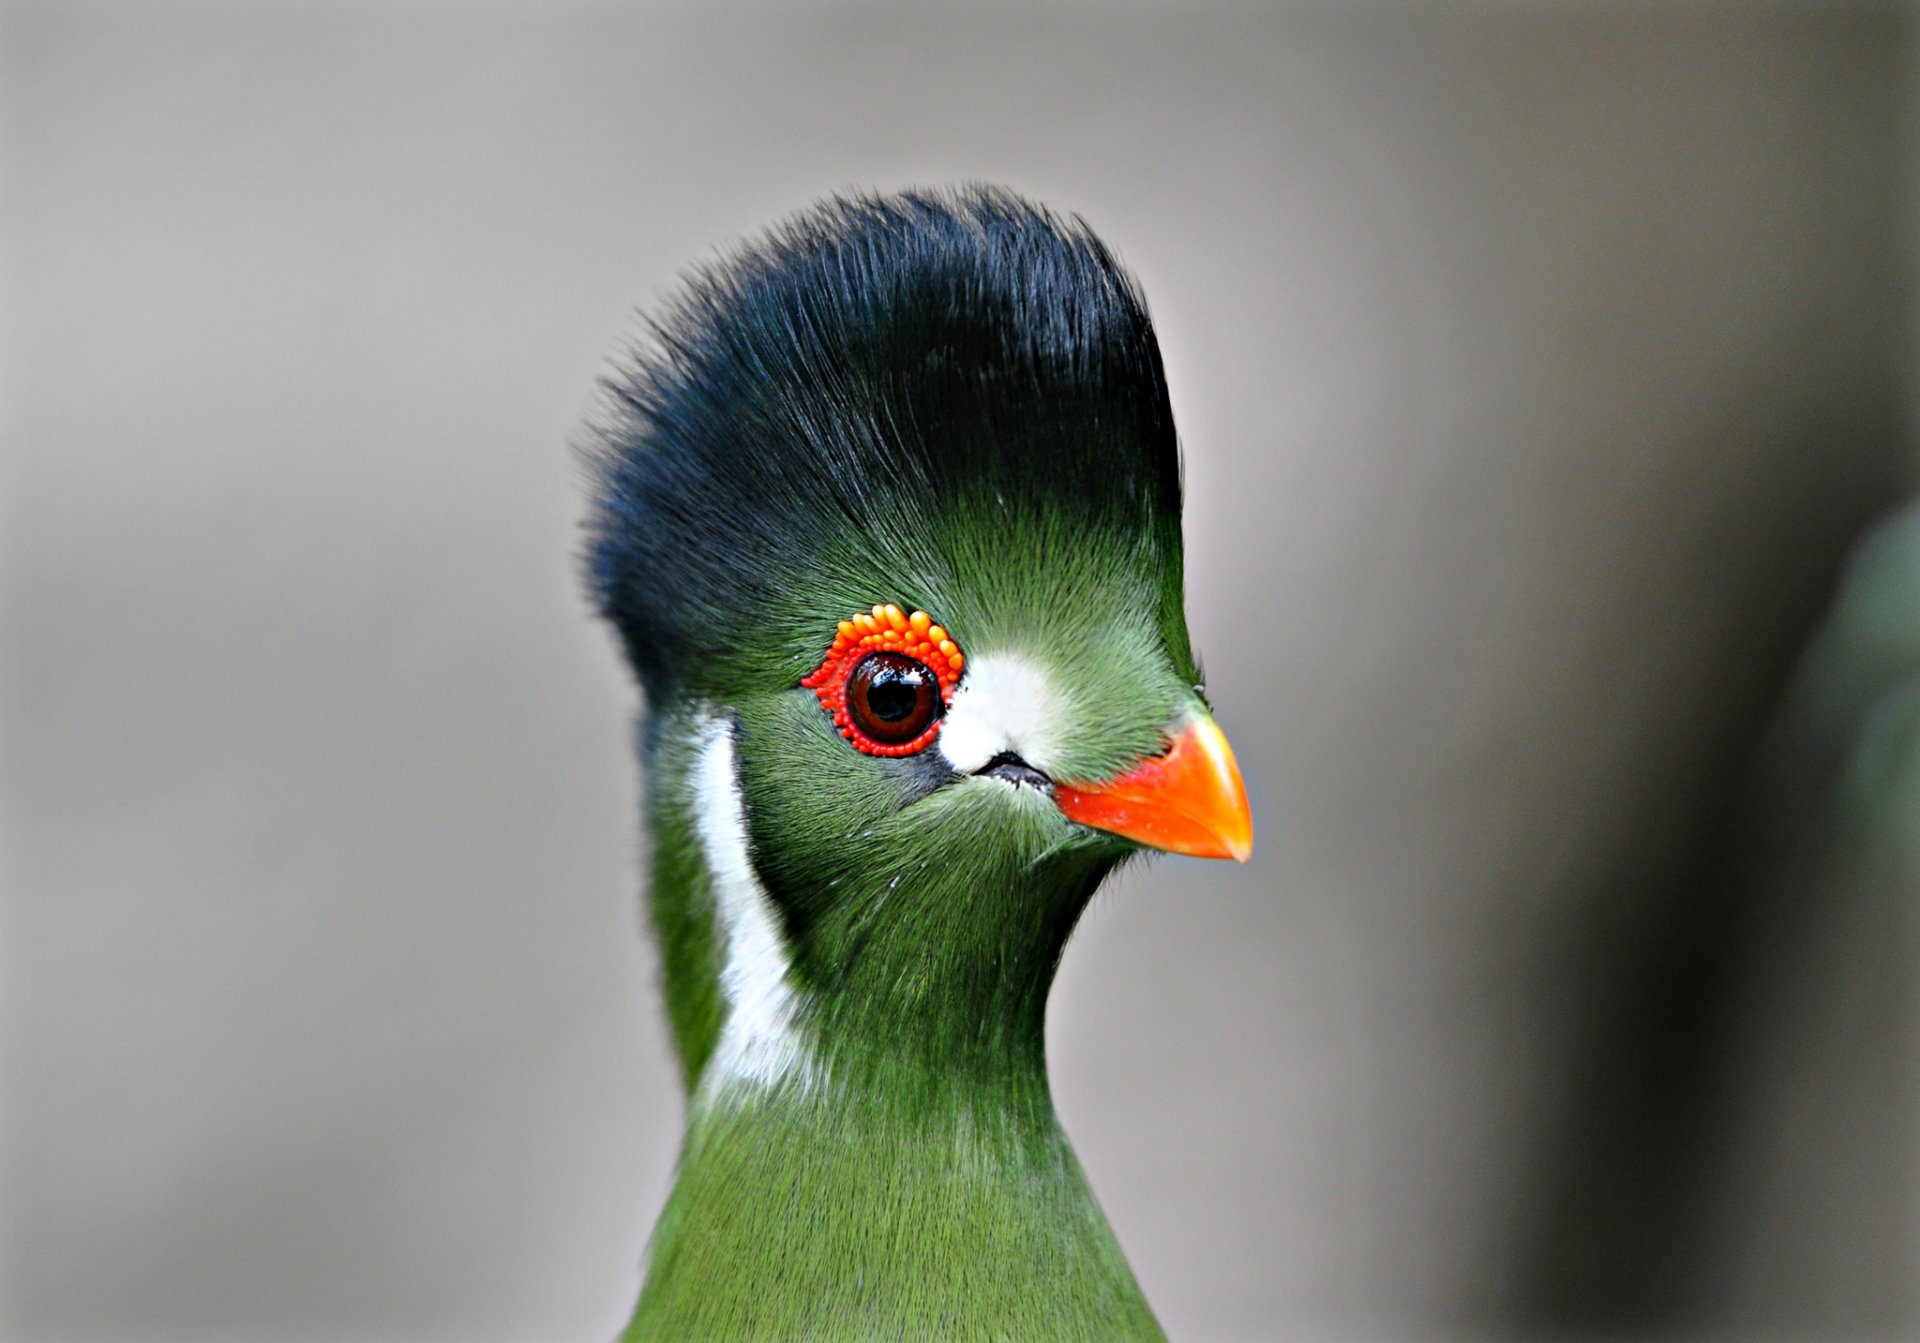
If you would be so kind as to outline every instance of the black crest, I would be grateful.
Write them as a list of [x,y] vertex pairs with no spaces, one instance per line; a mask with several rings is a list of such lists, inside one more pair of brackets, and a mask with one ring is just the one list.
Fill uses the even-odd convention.
[[902,564],[905,539],[929,513],[961,522],[981,505],[1057,511],[1095,525],[1168,538],[1178,553],[1179,462],[1158,348],[1138,289],[1088,228],[995,188],[959,192],[833,197],[693,275],[628,365],[610,379],[591,454],[596,490],[586,556],[589,581],[601,611],[617,626],[649,697],[672,694],[711,659],[715,621],[779,621],[796,594],[875,555]]

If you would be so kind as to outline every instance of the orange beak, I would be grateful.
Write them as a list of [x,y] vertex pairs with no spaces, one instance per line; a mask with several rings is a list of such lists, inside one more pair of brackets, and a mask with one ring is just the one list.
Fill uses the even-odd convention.
[[1064,816],[1079,824],[1120,835],[1147,847],[1192,856],[1247,861],[1252,849],[1252,821],[1244,785],[1230,746],[1211,717],[1196,710],[1165,754],[1147,760],[1115,779],[1099,784],[1057,784],[1053,795]]

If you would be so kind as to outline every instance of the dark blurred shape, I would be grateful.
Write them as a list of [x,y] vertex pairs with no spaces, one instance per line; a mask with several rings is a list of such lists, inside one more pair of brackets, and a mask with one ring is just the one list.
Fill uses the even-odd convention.
[[1616,952],[1599,994],[1585,1097],[1544,1180],[1543,1233],[1520,1277],[1540,1325],[1887,1338],[1908,1336],[1920,1319],[1920,1178],[1914,1145],[1920,1130],[1920,1073],[1913,1004],[1920,967],[1920,503],[1911,503],[1875,527],[1855,548],[1813,637],[1800,652],[1758,743],[1731,759],[1702,806],[1700,841],[1656,890],[1692,913]]

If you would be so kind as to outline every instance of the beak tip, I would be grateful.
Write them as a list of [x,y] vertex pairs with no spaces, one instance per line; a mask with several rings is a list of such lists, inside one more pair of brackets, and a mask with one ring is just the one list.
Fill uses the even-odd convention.
[[1219,836],[1222,851],[1219,856],[1244,864],[1250,861],[1253,850],[1253,836],[1250,816],[1243,810],[1240,818],[1242,822],[1241,826],[1226,831]]

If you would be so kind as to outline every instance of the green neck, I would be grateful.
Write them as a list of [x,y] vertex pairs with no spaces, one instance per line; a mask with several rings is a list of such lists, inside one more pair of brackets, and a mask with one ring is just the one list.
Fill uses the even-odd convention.
[[776,1092],[706,1099],[692,1115],[676,1184],[654,1234],[645,1289],[627,1335],[631,1339],[929,1338],[1158,1339],[1159,1330],[1046,1102],[1044,1078],[1034,1078],[983,1124],[966,1112],[910,1117],[884,1097]]
[[992,917],[927,927],[956,892],[905,879],[887,890],[888,917],[875,917],[871,900],[841,902],[848,915],[815,920],[792,963],[804,1064],[771,1083],[724,1074],[728,935],[683,778],[690,760],[665,736],[650,756],[655,853],[651,900],[663,947],[670,1012],[694,1088],[676,1182],[650,1243],[645,1285],[627,1339],[897,1338],[1158,1339],[1163,1337],[1083,1176],[1051,1105],[1044,1051],[1044,1001],[1064,939],[1105,866],[1050,872],[1032,890],[1008,891]]

